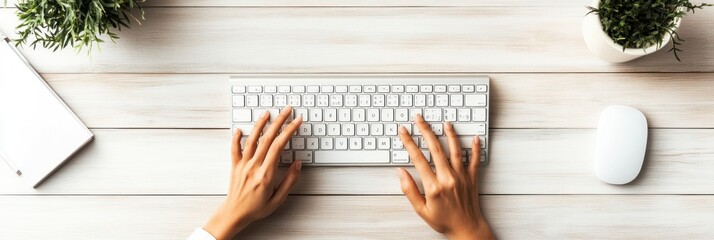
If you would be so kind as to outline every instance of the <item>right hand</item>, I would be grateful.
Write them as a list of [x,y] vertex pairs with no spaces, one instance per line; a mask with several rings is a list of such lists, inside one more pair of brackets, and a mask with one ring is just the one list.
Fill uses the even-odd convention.
[[398,168],[402,190],[418,215],[422,218],[436,231],[444,234],[450,239],[495,239],[493,234],[480,209],[478,190],[478,170],[480,155],[479,138],[475,136],[472,142],[472,153],[468,169],[465,169],[461,161],[462,157],[458,139],[452,125],[448,122],[444,123],[450,152],[450,161],[448,160],[444,150],[429,126],[419,114],[416,118],[416,124],[428,146],[436,171],[433,171],[422,152],[404,127],[400,127],[400,137],[412,160],[422,180],[426,196],[422,196],[412,176],[402,168]]

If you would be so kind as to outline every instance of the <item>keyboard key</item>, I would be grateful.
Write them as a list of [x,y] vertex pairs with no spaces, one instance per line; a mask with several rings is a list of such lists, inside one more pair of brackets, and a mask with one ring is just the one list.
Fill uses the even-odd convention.
[[403,94],[405,95],[400,95],[400,106],[405,107],[411,107],[413,104],[413,95]]
[[377,92],[382,93],[389,93],[390,91],[390,86],[386,85],[381,85],[377,87]]
[[310,121],[314,122],[318,122],[323,121],[322,109],[310,109],[309,112],[309,117]]
[[347,93],[348,91],[348,87],[345,85],[340,85],[335,87],[335,92],[338,93]]
[[[348,148],[348,142],[347,138],[341,137],[337,137],[339,138],[335,138],[335,149],[340,150],[347,150]],[[351,155],[351,153],[349,154],[339,153],[342,155]]]
[[483,93],[487,92],[487,85],[480,85],[482,84],[476,86],[476,92]]
[[324,93],[333,93],[334,89],[334,86],[330,85],[325,85],[321,86],[321,92]]
[[330,95],[330,104],[328,104],[332,107],[342,107],[343,103],[343,96],[341,95]]
[[277,86],[265,86],[265,92],[268,93],[276,93],[277,91]]
[[364,122],[366,119],[366,110],[364,109],[352,109],[352,117],[354,122]]
[[426,95],[420,94],[414,96],[414,106],[419,107],[425,107],[426,105]]
[[313,152],[311,151],[295,151],[295,160],[299,160],[303,162],[304,163],[312,163],[313,161]]
[[462,87],[462,91],[466,93],[471,93],[475,91],[475,89],[474,85],[463,85]]
[[368,109],[367,110],[367,121],[371,122],[375,122],[380,121],[379,116],[380,118],[380,113],[379,109],[375,108],[370,108]]
[[431,93],[433,90],[433,86],[431,85],[421,85],[420,88],[420,92],[425,93]]
[[457,120],[460,122],[466,122],[471,121],[471,110],[467,109],[458,109],[458,115]]
[[460,107],[464,105],[464,96],[459,94],[454,94],[456,95],[451,95],[450,100],[450,106],[455,107]]
[[251,107],[257,107],[259,104],[258,96],[256,95],[246,95],[246,106]]
[[299,95],[292,95],[288,96],[288,104],[293,107],[300,107],[301,105],[301,96]]
[[351,121],[351,110],[346,108],[340,108],[342,109],[338,109],[338,121],[343,122],[347,122]]
[[308,123],[302,123],[298,130],[298,135],[305,136],[311,136],[312,134],[312,124]]
[[366,85],[368,86],[364,86],[363,91],[366,93],[375,93],[376,91],[376,86],[372,85]]
[[293,162],[293,152],[291,151],[283,151],[281,155],[281,163],[286,163],[288,164]]
[[407,120],[411,122],[415,121],[415,117],[418,115],[422,115],[423,117],[423,110],[421,109],[410,109],[409,112],[409,120]]
[[415,85],[407,85],[406,88],[406,92],[409,93],[415,93],[419,92],[419,86]]
[[353,86],[349,86],[349,92],[352,93],[361,93],[362,91],[362,86],[358,85],[351,85]]
[[332,150],[334,146],[333,143],[333,139],[331,138],[326,137],[322,137],[321,139],[320,137],[320,149],[325,150]]
[[317,124],[313,124],[313,135],[318,136],[325,136],[327,132],[326,128],[326,124],[316,123]]
[[372,98],[372,106],[377,107],[384,107],[385,105],[385,95],[381,95],[379,94],[377,95],[373,95]]
[[392,86],[391,87],[391,92],[396,93],[403,93],[405,90],[403,85],[394,85]]
[[272,107],[273,105],[273,96],[271,95],[260,95],[260,106],[263,107]]
[[400,138],[398,137],[394,137],[396,138],[392,138],[392,149],[403,149],[404,147],[404,146]]
[[473,121],[481,122],[485,122],[486,121],[486,117],[487,111],[485,108],[476,108],[472,109],[472,117]]
[[439,107],[445,107],[449,106],[449,95],[441,94],[440,95],[436,95],[436,106]]
[[395,163],[409,163],[409,156],[407,151],[392,151],[392,162]]
[[378,149],[390,149],[391,147],[391,138],[387,137],[381,137],[377,139],[377,143]]
[[354,136],[355,134],[355,124],[347,123],[348,124],[343,124],[341,125],[342,135],[347,136]]
[[364,138],[364,144],[363,148],[366,150],[376,150],[377,148],[377,143],[376,138],[372,137],[366,137],[368,138]]
[[244,107],[245,105],[245,99],[243,95],[236,95],[232,97],[232,106],[237,107]]
[[381,121],[386,122],[393,122],[394,120],[394,109],[381,109]]
[[359,106],[362,107],[370,107],[371,105],[371,96],[369,95],[359,95]]
[[292,138],[291,143],[292,143],[291,146],[292,149],[299,150],[305,149],[305,138],[299,137],[294,137],[296,138]]
[[461,92],[461,86],[459,85],[449,85],[448,88],[448,92],[451,93],[457,93]]
[[400,108],[395,110],[395,121],[400,122],[405,122],[409,121],[409,116],[408,109],[404,108]]
[[295,118],[302,117],[303,121],[306,122],[310,120],[309,118],[308,109],[294,109],[294,112]]
[[274,98],[274,105],[277,107],[283,107],[287,106],[287,96],[285,95],[275,95]]
[[339,124],[327,124],[327,134],[333,136],[337,136],[341,135],[341,125]]
[[472,106],[481,107],[485,107],[487,103],[486,100],[486,95],[482,94],[470,94],[465,96],[465,106],[474,107]]
[[262,93],[262,88],[263,90],[262,86],[248,86],[248,92],[251,93]]
[[315,95],[302,95],[302,105],[306,107],[314,107],[315,105]]
[[389,107],[395,107],[399,106],[399,95],[393,94],[389,94],[391,95],[387,95],[386,105]]
[[447,121],[452,122],[457,120],[457,112],[455,108],[444,108],[443,111],[444,117],[444,121]]
[[291,92],[291,88],[290,86],[282,85],[283,86],[278,86],[278,92],[281,93],[289,93]]
[[245,93],[246,91],[246,87],[241,85],[236,85],[232,86],[232,92],[235,93]]
[[314,137],[310,138],[307,138],[306,141],[306,145],[308,150],[317,150],[319,147],[319,139]]
[[338,151],[315,151],[315,163],[322,164],[385,164],[390,162],[390,151],[368,151],[351,151],[348,155]]
[[447,88],[446,85],[435,85],[434,88],[434,92],[439,93],[443,93],[447,92]]
[[442,121],[442,109],[424,109],[424,112],[423,117],[425,121],[431,122],[435,121],[439,122]]
[[253,124],[233,124],[233,125],[232,129],[234,134],[237,129],[240,129],[244,140],[247,136],[249,136],[253,128]]
[[252,120],[252,110],[250,109],[233,109],[233,122],[251,122]]
[[311,86],[307,86],[307,92],[310,93],[319,93],[320,91],[320,87],[315,85],[309,85]]
[[296,86],[292,86],[292,89],[294,93],[304,93],[306,91],[305,86],[297,85]]
[[349,138],[349,149],[352,150],[361,150],[362,148],[362,138],[358,138],[359,137],[355,138]]
[[369,124],[363,123],[359,123],[361,124],[356,124],[356,135],[359,136],[368,136],[369,134]]
[[443,135],[443,124],[441,123],[433,123],[435,124],[430,124],[430,126],[432,130],[433,133],[437,136]]
[[354,107],[358,106],[358,104],[357,95],[352,95],[350,94],[345,96],[345,101],[344,105],[347,107]]
[[333,122],[337,121],[337,109],[333,108],[326,108],[328,109],[324,109],[324,114],[323,114],[325,123],[326,122]]
[[327,95],[317,95],[317,100],[316,100],[318,108],[319,107],[325,107],[329,106],[329,96]]
[[486,133],[486,124],[484,123],[467,124],[461,123],[454,123],[453,125],[455,132],[459,135],[485,135]]
[[384,135],[384,128],[383,124],[379,123],[375,124],[374,123],[369,126],[370,131],[369,135],[374,136],[379,136]]
[[396,124],[385,124],[385,135],[390,136],[396,136],[398,132],[398,125]]

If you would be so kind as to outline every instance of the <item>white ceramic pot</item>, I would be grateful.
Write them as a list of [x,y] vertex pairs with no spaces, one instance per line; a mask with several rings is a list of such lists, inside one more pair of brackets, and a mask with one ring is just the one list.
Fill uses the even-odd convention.
[[[670,39],[669,35],[665,35],[661,45],[654,45],[646,49],[636,48],[628,48],[623,51],[623,47],[615,42],[603,31],[601,22],[598,14],[593,13],[588,15],[584,18],[583,25],[583,36],[586,44],[592,53],[604,60],[617,63],[630,61],[635,59],[657,51],[665,46],[669,43]],[[591,6],[595,7],[599,7],[599,0],[594,0]],[[681,19],[677,19],[676,28],[678,28],[681,22]]]

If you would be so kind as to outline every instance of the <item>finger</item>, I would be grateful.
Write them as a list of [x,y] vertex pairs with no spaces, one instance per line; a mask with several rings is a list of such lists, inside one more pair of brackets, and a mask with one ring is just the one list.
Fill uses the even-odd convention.
[[440,143],[431,129],[429,125],[423,118],[421,115],[416,115],[416,124],[422,134],[422,138],[426,141],[428,148],[431,153],[432,159],[436,168],[436,174],[451,174],[452,170],[450,168],[449,164],[447,163],[446,156]]
[[260,164],[263,162],[266,155],[278,133],[288,117],[292,114],[292,108],[289,106],[285,107],[271,124],[269,128],[260,140],[260,141],[255,154],[252,158],[256,160],[256,164]]
[[403,192],[411,204],[416,213],[421,217],[425,219],[428,217],[428,212],[426,206],[426,201],[425,197],[421,195],[415,182],[412,176],[405,169],[401,168],[397,168],[398,174],[400,178],[400,182],[401,188]]
[[447,135],[449,151],[451,156],[450,157],[451,166],[455,172],[460,173],[464,172],[463,171],[462,156],[462,152],[459,143],[458,137],[455,131],[451,122],[445,122],[444,127],[446,130],[446,135]]
[[424,155],[413,140],[406,129],[402,126],[399,131],[400,131],[400,138],[404,146],[407,150],[413,163],[422,179],[422,181],[425,185],[429,185],[435,182],[435,175],[426,159]]
[[[280,156],[283,151],[285,146],[293,135],[293,133],[297,131],[302,123],[302,116],[300,116],[293,120],[290,124],[286,126],[282,133],[274,140],[265,158],[265,160],[261,168],[270,176],[271,178],[277,168],[279,162]],[[270,169],[272,171],[266,171]]]
[[244,146],[243,153],[243,157],[251,158],[255,152],[258,143],[257,143],[265,126],[269,120],[269,113],[265,112],[257,121],[254,126],[249,137],[246,142],[246,146]]
[[472,154],[471,155],[469,166],[469,170],[468,171],[472,181],[475,183],[477,181],[478,173],[478,168],[480,164],[480,144],[479,142],[480,140],[478,136],[474,136],[472,143],[471,150]]
[[234,165],[242,159],[241,141],[242,137],[242,133],[240,129],[237,129],[233,136],[232,145],[232,160]]
[[274,210],[283,203],[286,199],[290,191],[298,181],[302,165],[302,161],[297,160],[291,165],[289,170],[285,177],[278,187],[269,201],[269,209]]

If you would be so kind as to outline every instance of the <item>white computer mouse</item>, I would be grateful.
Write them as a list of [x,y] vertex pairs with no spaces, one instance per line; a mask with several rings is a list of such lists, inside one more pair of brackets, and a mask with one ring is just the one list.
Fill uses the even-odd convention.
[[631,107],[619,105],[614,105],[606,108],[602,111],[598,125],[594,156],[595,168],[595,175],[601,180],[610,184],[625,184],[630,182],[638,176],[644,161],[648,135],[648,128],[645,116],[638,110]]

